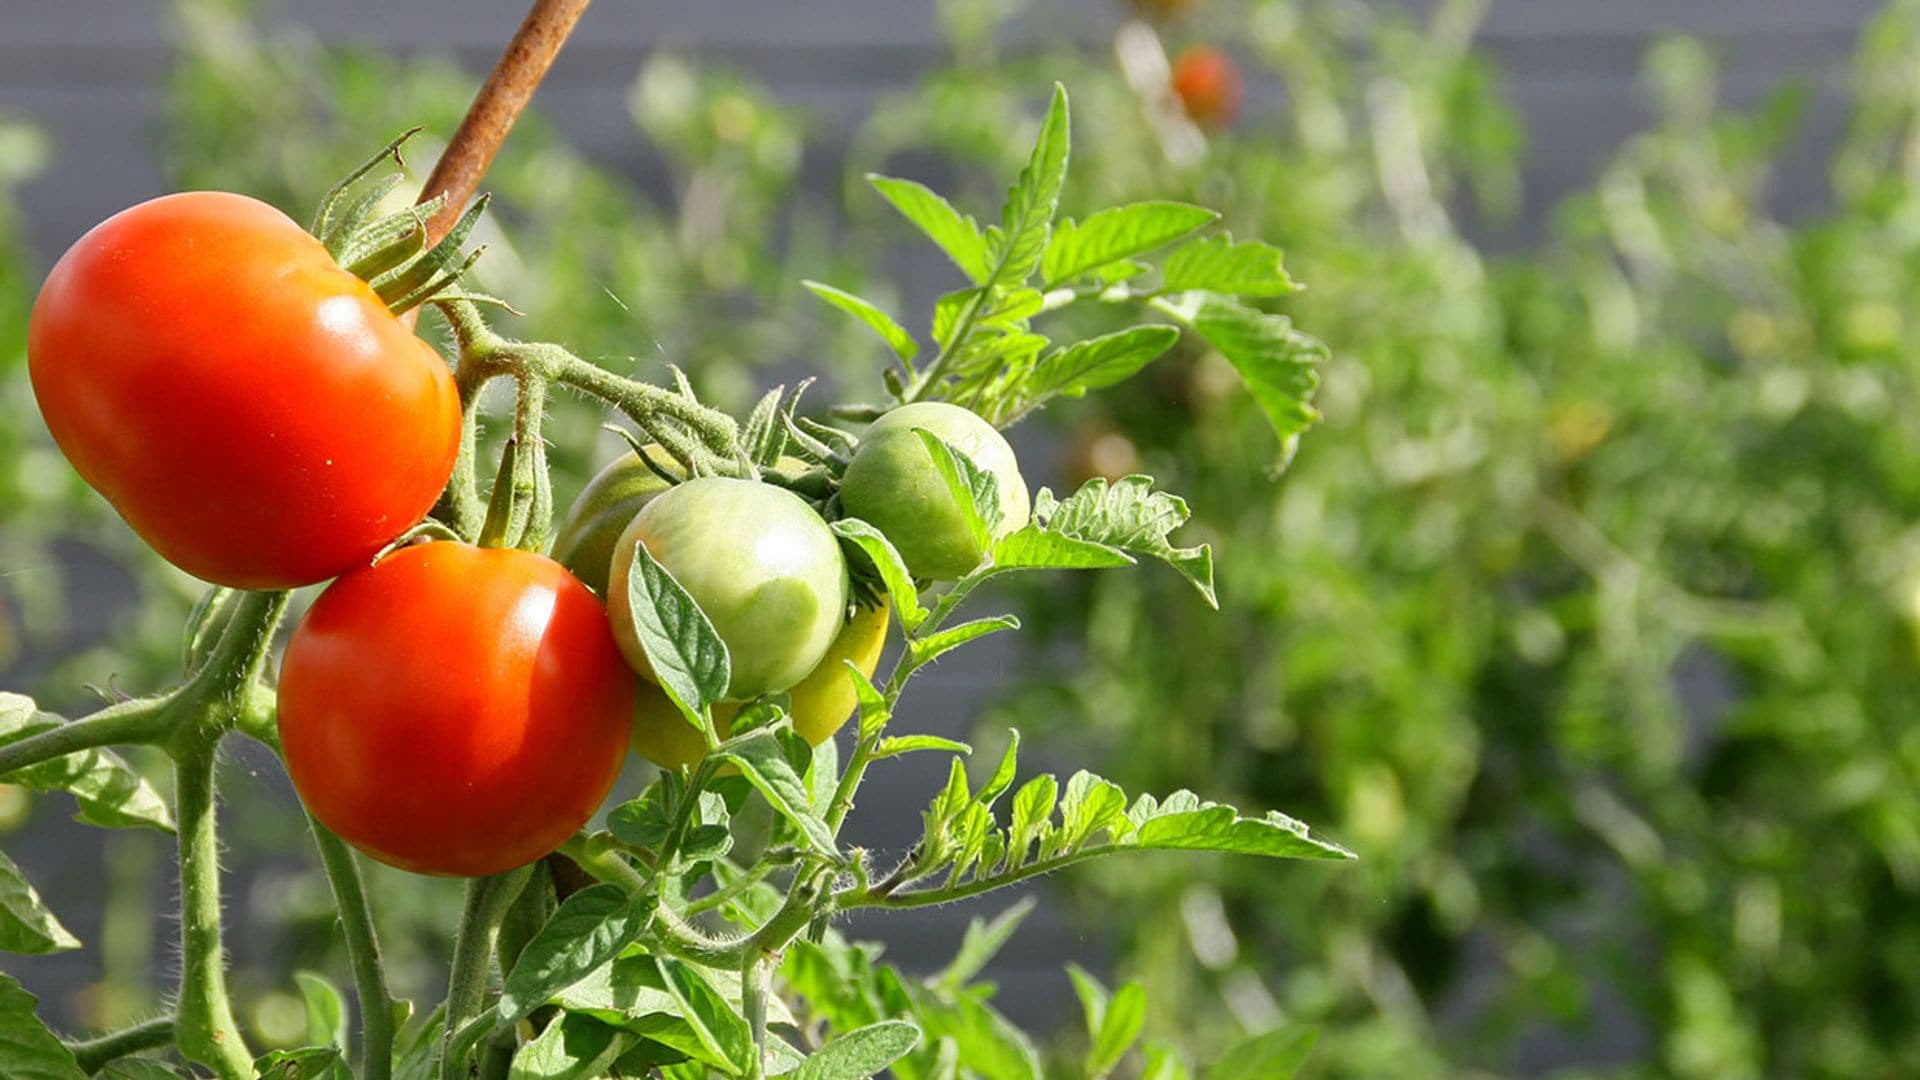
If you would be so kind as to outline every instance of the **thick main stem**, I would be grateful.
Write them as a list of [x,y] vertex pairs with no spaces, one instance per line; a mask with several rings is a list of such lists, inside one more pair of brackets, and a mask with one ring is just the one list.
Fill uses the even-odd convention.
[[360,1014],[361,1038],[358,1075],[364,1080],[387,1080],[391,1073],[394,1026],[393,1001],[385,981],[379,946],[364,885],[355,856],[342,840],[317,821],[309,820],[339,911]]
[[182,935],[182,966],[176,1020],[176,1041],[184,1057],[211,1068],[222,1080],[250,1080],[254,1075],[252,1057],[241,1038],[227,992],[220,906],[220,880],[214,790],[215,738],[204,738],[176,756],[176,812],[179,846]]
[[590,0],[537,0],[481,89],[422,190],[421,202],[444,194],[446,202],[428,225],[429,243],[444,237],[475,193],[484,173],[586,8]]

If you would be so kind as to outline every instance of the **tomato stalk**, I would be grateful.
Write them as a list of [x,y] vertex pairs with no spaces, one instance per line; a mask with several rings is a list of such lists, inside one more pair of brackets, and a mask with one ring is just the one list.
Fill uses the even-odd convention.
[[225,979],[214,783],[216,737],[201,737],[175,758],[176,812],[179,845],[182,933],[182,961],[175,1038],[184,1057],[209,1067],[223,1080],[245,1080],[255,1075],[251,1056],[238,1029],[232,1010]]
[[73,1056],[81,1071],[90,1075],[117,1059],[172,1044],[175,1034],[175,1025],[173,1016],[161,1016],[92,1039],[67,1043],[66,1048]]
[[0,777],[26,767],[76,752],[111,745],[126,745],[158,742],[171,728],[171,718],[166,709],[171,697],[163,695],[120,702],[76,720],[0,746]]
[[357,1075],[366,1080],[387,1080],[391,1072],[394,1029],[394,1004],[385,979],[380,950],[365,889],[355,853],[337,836],[309,817],[311,830],[333,893],[340,917],[360,1015],[360,1044]]
[[526,885],[532,868],[523,867],[503,873],[471,879],[455,944],[445,1008],[445,1031],[443,1035],[442,1080],[457,1080],[465,1075],[465,1061],[477,1036],[484,1032],[469,1030],[468,1021],[477,1016],[484,1002],[501,923],[508,909]]

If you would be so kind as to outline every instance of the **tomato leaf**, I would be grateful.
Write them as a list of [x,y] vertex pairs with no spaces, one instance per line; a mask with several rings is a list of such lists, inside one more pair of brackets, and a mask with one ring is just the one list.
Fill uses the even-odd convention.
[[824,821],[812,813],[806,789],[785,756],[773,732],[763,729],[723,742],[714,755],[736,763],[743,774],[762,794],[773,808],[794,824],[810,847],[830,857],[837,854],[834,840]]
[[933,980],[934,985],[956,992],[979,973],[999,952],[1035,908],[1037,901],[1033,896],[1023,898],[987,922],[976,916],[971,919],[960,945],[951,961]]
[[507,1080],[591,1080],[608,1074],[608,1068],[638,1039],[634,1035],[580,1014],[563,1013],[547,1024],[538,1036],[518,1049],[512,1061]]
[[943,197],[918,182],[868,173],[867,179],[880,195],[938,246],[970,280],[979,283],[988,277],[990,270],[987,246],[976,220],[959,212]]
[[924,637],[910,640],[908,646],[910,663],[916,667],[926,664],[957,647],[986,636],[1007,630],[1018,629],[1020,622],[1014,615],[1000,615],[966,622]]
[[660,685],[695,727],[706,729],[705,713],[712,703],[724,696],[731,678],[730,661],[725,643],[692,598],[642,544],[633,545],[633,571],[627,575],[633,627]]
[[884,585],[889,599],[906,632],[911,633],[919,627],[926,617],[926,609],[921,605],[910,573],[898,552],[877,527],[861,519],[846,517],[832,522],[830,527],[843,542],[843,546],[851,546],[872,566]]
[[[1003,555],[1009,560],[1030,561],[1047,557],[1051,553],[1037,535],[1014,541],[1021,533],[1051,534],[1129,554],[1154,558],[1164,562],[1188,579],[1212,607],[1219,607],[1213,584],[1212,554],[1208,545],[1187,548],[1175,547],[1167,537],[1189,519],[1186,501],[1169,493],[1154,491],[1152,478],[1138,475],[1111,482],[1096,476],[1065,500],[1058,500],[1044,487],[1035,495],[1032,523],[1010,536],[1007,551],[995,550],[996,564]],[[1062,559],[1096,558],[1091,548],[1074,552],[1058,552]]]
[[298,971],[293,976],[304,1004],[307,1024],[305,1038],[308,1043],[316,1046],[329,1045],[344,1053],[347,1049],[347,1007],[342,993],[331,981],[316,973],[308,971]]
[[1012,415],[1024,412],[1052,396],[1080,397],[1090,390],[1105,388],[1126,380],[1172,348],[1179,341],[1180,331],[1175,327],[1157,324],[1140,326],[1081,341],[1041,356],[1031,374],[1020,386],[1022,404]]
[[[42,792],[65,791],[75,796],[80,821],[106,827],[149,827],[171,832],[174,823],[166,802],[152,786],[119,755],[105,748],[90,748],[30,765],[0,778],[4,782],[17,784]],[[0,692],[0,745],[56,727],[66,721],[55,715],[39,711],[31,699],[19,694]]]
[[1162,264],[1162,292],[1175,293],[1193,290],[1204,290],[1242,297],[1278,297],[1297,291],[1298,286],[1285,272],[1281,249],[1259,241],[1234,242],[1229,234],[1222,233],[1194,240],[1172,251]]
[[1166,246],[1217,220],[1219,213],[1203,207],[1173,201],[1151,201],[1100,210],[1079,223],[1070,218],[1058,222],[1042,258],[1042,277],[1048,290],[1078,277]]
[[1313,1027],[1288,1027],[1265,1033],[1239,1043],[1206,1073],[1207,1080],[1291,1080],[1304,1065],[1317,1039],[1318,1029]]
[[861,1080],[878,1075],[895,1061],[912,1050],[921,1038],[919,1030],[910,1023],[898,1020],[890,1020],[869,1025],[836,1037],[807,1059],[793,1075],[795,1080]]
[[679,1006],[679,1012],[714,1062],[737,1073],[750,1061],[754,1053],[752,1035],[747,1023],[731,1003],[692,966],[673,959],[657,956],[652,959],[661,975],[664,988]]
[[844,662],[851,675],[858,702],[858,719],[859,737],[863,740],[870,740],[877,737],[883,731],[891,716],[890,706],[886,698],[879,689],[875,687],[868,676],[862,672],[850,660]]
[[1051,818],[1057,803],[1058,787],[1056,778],[1050,774],[1042,774],[1031,779],[1019,789],[1014,798],[1007,851],[1009,869],[1017,869],[1028,861],[1027,854],[1036,842],[1043,843],[1051,829]]
[[932,460],[961,511],[976,548],[983,550],[987,548],[993,531],[999,524],[998,479],[991,473],[978,468],[969,457],[926,429],[914,428],[915,433],[925,445]]
[[985,284],[991,287],[1025,282],[1037,268],[1046,246],[1068,164],[1070,132],[1068,101],[1064,87],[1056,83],[1051,101],[1026,168],[1019,174],[1002,207],[1000,225],[987,231],[987,247],[995,265]]
[[351,1080],[340,1050],[330,1046],[271,1051],[256,1060],[255,1066],[259,1073],[259,1080]]
[[870,302],[853,294],[816,281],[803,280],[802,285],[825,302],[855,317],[877,333],[903,362],[911,362],[918,352],[919,345],[909,332],[888,314]]
[[1276,432],[1288,447],[1298,435],[1319,420],[1320,414],[1310,403],[1319,383],[1318,366],[1329,354],[1323,343],[1294,329],[1288,318],[1255,309],[1230,298],[1207,292],[1189,292],[1174,302],[1159,304],[1160,309],[1186,323],[1233,366]]
[[877,745],[872,756],[875,761],[917,751],[944,751],[971,755],[972,749],[968,744],[954,740],[925,734],[883,738]]
[[994,772],[977,794],[975,799],[982,805],[990,808],[1011,784],[1016,774],[1020,735],[1018,729],[1010,729],[1010,740]]
[[569,896],[527,944],[505,981],[497,1006],[498,1024],[514,1024],[567,988],[613,960],[642,933],[650,918],[651,894],[631,894],[612,884],[596,884]]
[[34,1014],[39,1000],[10,976],[0,972],[0,1075],[13,1080],[85,1080],[85,1074],[78,1066],[72,1054]]
[[0,950],[27,955],[38,955],[78,948],[82,945],[43,903],[38,893],[26,880],[17,867],[4,853],[0,853]]
[[1070,965],[1069,972],[1086,1014],[1090,1044],[1085,1063],[1086,1075],[1104,1076],[1111,1072],[1138,1039],[1143,1026],[1146,1001],[1145,990],[1138,981],[1129,981],[1110,997],[1094,978],[1076,965]]

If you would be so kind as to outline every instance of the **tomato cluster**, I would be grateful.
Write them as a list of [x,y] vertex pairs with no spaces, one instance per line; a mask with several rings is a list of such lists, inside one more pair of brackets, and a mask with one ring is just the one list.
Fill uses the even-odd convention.
[[[79,239],[53,269],[34,308],[29,347],[32,382],[50,431],[76,468],[162,557],[204,580],[239,589],[285,589],[332,580],[297,627],[284,654],[278,694],[279,739],[295,788],[316,820],[371,856],[416,872],[476,876],[514,868],[551,851],[587,822],[611,789],[630,747],[667,769],[698,762],[709,744],[660,688],[634,622],[632,580],[640,547],[693,599],[729,652],[729,683],[711,718],[723,739],[747,701],[784,693],[796,732],[815,745],[832,736],[857,708],[852,669],[873,673],[891,621],[885,602],[859,601],[839,539],[820,512],[834,500],[808,501],[779,481],[809,472],[808,463],[785,457],[765,480],[701,475],[674,482],[631,453],[590,481],[559,527],[553,555],[453,541],[394,546],[435,504],[453,471],[461,441],[461,409],[449,366],[321,243],[277,210],[244,196],[204,191],[155,199],[112,217]],[[981,565],[993,540],[1026,524],[1030,501],[1013,450],[989,422],[954,404],[913,403],[883,415],[833,468],[840,509],[879,528],[919,580],[956,580]],[[993,497],[974,518],[952,487],[961,476]]]

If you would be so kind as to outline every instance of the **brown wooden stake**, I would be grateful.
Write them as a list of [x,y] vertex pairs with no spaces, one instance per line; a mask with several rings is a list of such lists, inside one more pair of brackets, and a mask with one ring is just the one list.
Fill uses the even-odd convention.
[[482,87],[422,189],[421,202],[445,194],[447,203],[428,224],[428,244],[443,238],[475,194],[484,173],[591,0],[537,0]]

